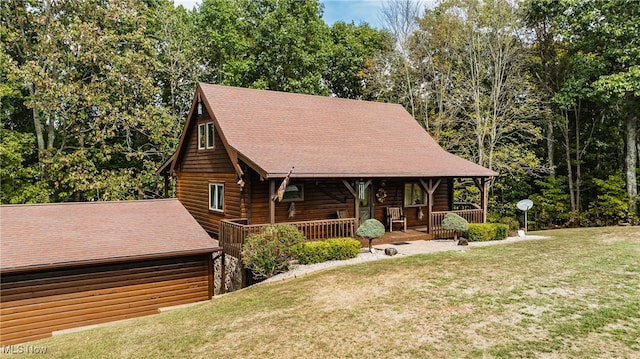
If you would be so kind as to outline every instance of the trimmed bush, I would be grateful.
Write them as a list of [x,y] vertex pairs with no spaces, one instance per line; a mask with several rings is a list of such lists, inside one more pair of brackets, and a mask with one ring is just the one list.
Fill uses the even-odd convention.
[[494,238],[496,233],[495,227],[493,225],[486,223],[471,223],[468,227],[466,234],[466,238],[470,241],[488,241]]
[[507,238],[509,230],[509,226],[507,224],[497,223],[493,223],[490,225],[493,225],[495,229],[495,234],[493,238],[491,239],[496,240],[503,240]]
[[501,240],[506,239],[508,234],[509,229],[508,225],[499,223],[470,223],[466,235],[466,236],[469,241],[478,241]]
[[306,240],[304,234],[291,225],[279,224],[266,226],[260,233],[248,236],[245,240],[242,252],[242,260],[245,265],[252,270],[255,278],[268,278],[288,270],[289,262],[294,259],[296,254],[300,247]]
[[385,229],[384,225],[379,221],[373,218],[367,220],[361,225],[359,227],[356,232],[356,236],[362,237],[368,239],[369,243],[369,250],[374,251],[372,248],[372,241],[373,239],[382,237],[384,235]]
[[379,221],[375,219],[368,219],[357,229],[356,234],[361,237],[369,239],[379,238],[383,236],[385,231],[384,225]]
[[462,217],[456,214],[451,212],[446,214],[444,218],[442,223],[442,227],[446,230],[451,230],[463,232],[466,231],[469,225],[468,221]]
[[297,255],[299,263],[304,264],[310,264],[323,262],[333,260],[343,260],[356,257],[360,251],[361,246],[359,241],[352,238],[334,238],[323,241],[317,241],[307,242],[300,246]]
[[442,222],[443,229],[448,230],[454,231],[454,239],[457,239],[458,233],[466,231],[469,225],[468,221],[462,217],[454,213],[451,212],[446,214]]

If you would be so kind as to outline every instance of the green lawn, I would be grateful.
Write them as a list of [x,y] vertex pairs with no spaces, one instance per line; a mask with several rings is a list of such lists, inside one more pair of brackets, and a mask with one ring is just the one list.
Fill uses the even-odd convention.
[[215,299],[209,303],[169,313],[141,318],[112,326],[45,339],[28,344],[47,348],[48,356],[68,358],[214,358],[466,358],[639,358],[640,352],[640,227],[610,227],[536,232],[551,238],[450,252],[412,256],[347,266],[312,274],[296,280],[256,286]]

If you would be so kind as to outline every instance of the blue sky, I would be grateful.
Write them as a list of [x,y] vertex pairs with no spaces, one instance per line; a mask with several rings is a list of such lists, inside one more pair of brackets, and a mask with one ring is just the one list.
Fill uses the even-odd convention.
[[349,23],[352,21],[357,25],[361,23],[366,22],[373,27],[380,28],[381,26],[379,15],[380,10],[383,4],[383,0],[320,0],[325,5],[323,18],[327,24],[331,25],[337,21],[343,21]]
[[[331,25],[337,21],[343,21],[349,23],[353,21],[356,25],[365,22],[374,27],[381,28],[378,14],[384,0],[320,0],[324,5],[324,19],[327,24]],[[186,8],[191,9],[197,4],[202,2],[202,0],[174,0],[175,5],[182,5]]]

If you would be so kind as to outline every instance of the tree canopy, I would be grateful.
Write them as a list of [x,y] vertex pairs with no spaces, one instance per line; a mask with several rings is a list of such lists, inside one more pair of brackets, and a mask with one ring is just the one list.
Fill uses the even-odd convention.
[[[493,220],[519,215],[513,203],[529,196],[538,202],[531,214],[540,226],[612,223],[637,219],[638,191],[640,63],[640,3],[634,0],[600,1],[562,0],[442,0],[434,5],[405,0],[386,4],[380,15],[386,26],[380,30],[365,24],[337,22],[328,26],[323,20],[323,4],[318,0],[206,0],[190,11],[170,1],[99,0],[77,1],[35,0],[8,0],[0,3],[0,45],[1,203],[16,203],[154,198],[160,196],[159,179],[152,173],[174,152],[197,82],[401,103],[445,149],[501,173],[491,185],[490,206]],[[455,184],[456,200],[478,199],[479,193],[471,182],[460,181]]]

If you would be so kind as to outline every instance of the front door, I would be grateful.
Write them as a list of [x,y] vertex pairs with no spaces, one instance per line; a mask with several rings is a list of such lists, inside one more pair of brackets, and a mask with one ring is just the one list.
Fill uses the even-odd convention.
[[359,197],[359,215],[360,223],[362,223],[366,220],[372,218],[373,210],[373,204],[371,198],[371,185],[369,185],[364,188],[364,195]]

